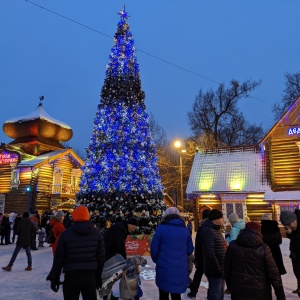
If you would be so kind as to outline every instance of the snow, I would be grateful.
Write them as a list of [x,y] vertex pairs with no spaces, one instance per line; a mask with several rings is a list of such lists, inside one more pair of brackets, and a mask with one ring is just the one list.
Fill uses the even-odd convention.
[[[208,192],[236,193],[239,197],[242,193],[263,192],[265,200],[299,200],[300,195],[300,191],[295,191],[273,192],[268,184],[264,174],[263,173],[262,154],[259,152],[255,152],[252,150],[245,151],[227,152],[224,149],[224,152],[218,153],[209,153],[207,154],[198,152],[195,156],[186,192],[189,194],[200,192],[201,182],[208,182],[210,186]],[[238,178],[242,183],[242,188],[238,191],[233,191],[230,183],[234,178]]]
[[[0,269],[1,275],[1,280],[0,299],[11,300],[41,300],[63,299],[62,288],[55,294],[50,288],[50,282],[45,280],[51,268],[53,259],[51,247],[45,243],[45,247],[36,251],[32,251],[33,269],[31,272],[24,270],[27,265],[27,259],[24,249],[21,250],[16,260],[11,272],[5,272]],[[158,300],[158,289],[155,283],[154,275],[155,265],[149,256],[145,256],[148,262],[145,268],[141,268],[141,285],[144,295],[140,300]],[[297,295],[291,293],[296,287],[296,280],[294,276],[288,250],[289,240],[284,238],[281,246],[284,263],[288,273],[282,277],[287,299],[299,299]],[[10,245],[0,246],[0,267],[7,266],[13,252],[15,244]],[[207,291],[207,278],[203,276],[200,288],[197,296],[197,300],[201,300],[205,299]],[[119,295],[117,282],[114,286],[114,294]],[[188,290],[185,294],[182,294],[182,299],[186,300]],[[230,295],[225,295],[225,299],[230,299]],[[195,236],[194,232],[193,241]],[[276,299],[275,295],[273,298]]]
[[67,124],[61,121],[55,119],[48,114],[44,109],[42,105],[39,105],[36,110],[29,114],[25,116],[17,117],[6,121],[5,123],[14,123],[18,122],[21,123],[27,121],[34,120],[39,118],[43,120],[45,120],[51,123],[56,124],[62,127],[67,129],[71,129],[71,127]]

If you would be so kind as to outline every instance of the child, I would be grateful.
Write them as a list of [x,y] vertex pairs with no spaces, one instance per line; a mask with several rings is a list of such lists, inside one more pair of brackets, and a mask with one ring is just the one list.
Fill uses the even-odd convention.
[[44,227],[42,227],[39,232],[38,236],[38,240],[39,242],[38,247],[44,247],[44,245],[43,245],[45,241],[46,237],[46,231]]

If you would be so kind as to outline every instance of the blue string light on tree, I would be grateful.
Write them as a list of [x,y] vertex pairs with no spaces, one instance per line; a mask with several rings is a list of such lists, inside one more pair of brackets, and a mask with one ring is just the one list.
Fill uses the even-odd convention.
[[101,100],[94,121],[93,131],[87,151],[87,155],[80,184],[80,191],[77,196],[77,204],[83,204],[93,211],[97,211],[98,220],[94,220],[102,228],[107,221],[111,223],[134,216],[139,218],[141,227],[144,232],[150,231],[155,228],[161,218],[165,205],[163,201],[163,188],[157,165],[157,159],[155,147],[149,128],[149,117],[145,110],[145,95],[142,89],[134,42],[127,20],[129,16],[124,7],[119,13],[120,19],[106,70],[106,75],[101,94]]

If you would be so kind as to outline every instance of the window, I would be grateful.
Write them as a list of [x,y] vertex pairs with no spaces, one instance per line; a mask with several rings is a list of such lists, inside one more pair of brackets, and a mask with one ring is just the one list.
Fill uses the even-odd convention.
[[62,172],[60,168],[54,167],[53,177],[52,194],[59,194],[61,193],[62,183],[62,178],[63,176]]
[[13,168],[11,172],[11,176],[10,187],[12,189],[17,189],[20,184],[19,178],[20,170],[20,169]]
[[74,194],[75,193],[78,191],[78,187],[80,174],[80,169],[72,169],[71,172],[71,190]]
[[245,215],[246,204],[242,202],[238,203],[226,203],[225,207],[226,211],[226,219],[228,220],[229,215],[232,213],[236,213],[240,219],[244,219]]

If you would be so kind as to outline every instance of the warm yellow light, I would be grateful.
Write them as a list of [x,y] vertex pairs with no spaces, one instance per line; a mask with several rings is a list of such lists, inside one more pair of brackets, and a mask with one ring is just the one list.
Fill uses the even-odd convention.
[[177,139],[174,143],[174,145],[176,148],[180,148],[181,146],[181,142],[178,140]]
[[240,182],[235,182],[233,183],[232,184],[232,189],[235,190],[241,190],[241,186]]

